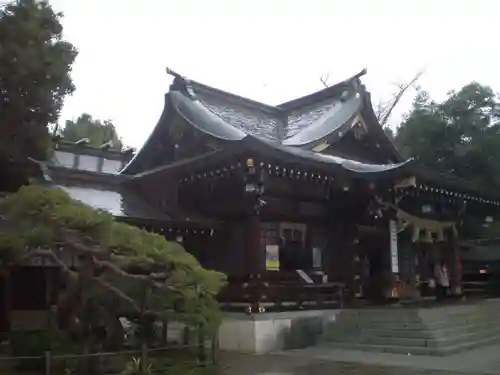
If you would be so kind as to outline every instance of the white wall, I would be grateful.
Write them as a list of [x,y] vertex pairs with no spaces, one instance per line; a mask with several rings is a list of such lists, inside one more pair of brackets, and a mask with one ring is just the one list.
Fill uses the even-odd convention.
[[219,331],[219,346],[222,350],[246,353],[254,353],[259,354],[288,349],[291,343],[292,329],[292,322],[302,319],[315,318],[320,318],[323,329],[336,320],[336,316],[340,310],[314,310],[312,311],[302,311],[279,313],[265,313],[256,315],[238,314],[227,314],[223,319]]
[[[123,165],[121,160],[109,159],[102,159],[97,156],[86,155],[70,153],[70,152],[55,150],[53,160],[54,164],[69,168],[74,168],[76,157],[78,160],[77,169],[82,170],[102,172],[102,173],[117,174],[122,169]],[[102,163],[101,170],[99,168],[100,163]]]
[[54,153],[54,160],[55,164],[63,166],[72,168],[74,166],[75,154],[67,152],[61,151],[57,151],[57,149]]
[[121,170],[122,166],[122,162],[118,160],[104,159],[103,162],[102,169],[101,173],[109,173],[116,174]]
[[79,155],[79,160],[78,169],[82,170],[93,171],[97,171],[98,169],[98,164],[99,158],[95,156],[83,155]]

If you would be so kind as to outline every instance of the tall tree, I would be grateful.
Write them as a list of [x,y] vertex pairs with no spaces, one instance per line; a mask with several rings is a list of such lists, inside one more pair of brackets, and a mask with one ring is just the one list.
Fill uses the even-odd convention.
[[67,120],[60,134],[66,140],[75,142],[84,138],[88,139],[90,145],[98,147],[108,142],[112,144],[111,148],[121,150],[123,145],[114,125],[110,120],[106,120],[102,121],[97,119],[93,119],[91,115],[83,112],[83,114],[73,121]]
[[432,100],[426,91],[420,91],[414,101],[412,110],[398,130],[396,137],[396,142],[404,156],[416,156],[421,163],[436,170],[449,173],[491,188],[500,188],[500,131],[500,126],[497,121],[500,107],[497,97],[490,87],[473,82],[456,91],[450,92],[447,99],[440,103]]
[[424,72],[424,70],[421,70],[415,74],[415,75],[408,83],[402,84],[398,84],[398,90],[393,96],[391,100],[385,103],[378,103],[376,111],[377,117],[382,127],[386,128],[387,123],[392,113],[406,92],[410,89],[414,87]]
[[62,36],[61,13],[55,13],[47,1],[31,0],[17,0],[0,8],[0,160],[22,160],[28,156],[38,159],[46,158],[49,145],[48,125],[56,123],[65,97],[75,91],[70,74],[71,67],[78,53],[73,45],[63,40]]

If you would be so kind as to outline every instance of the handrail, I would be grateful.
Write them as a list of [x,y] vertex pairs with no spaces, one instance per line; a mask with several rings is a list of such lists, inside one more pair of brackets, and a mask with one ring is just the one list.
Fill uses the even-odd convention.
[[333,281],[333,282],[310,284],[306,284],[298,278],[293,279],[280,277],[281,275],[275,273],[276,278],[272,279],[266,278],[262,273],[260,279],[250,278],[248,274],[236,278],[230,278],[227,286],[223,289],[219,295],[219,300],[222,304],[223,308],[236,304],[250,304],[254,303],[270,305],[273,309],[281,311],[288,310],[310,308],[325,308],[335,305],[343,307],[346,283]]

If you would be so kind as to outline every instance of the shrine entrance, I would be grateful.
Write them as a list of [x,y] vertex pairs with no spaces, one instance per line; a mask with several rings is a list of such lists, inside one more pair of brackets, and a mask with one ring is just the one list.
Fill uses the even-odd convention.
[[279,223],[280,239],[279,253],[280,265],[280,270],[289,272],[293,272],[298,269],[309,269],[312,267],[311,252],[306,245],[306,230],[307,226],[305,224],[295,223]]
[[386,253],[388,245],[388,233],[380,228],[373,228],[361,232],[359,240],[362,281],[363,298],[372,303],[383,303],[385,300],[385,292],[389,286],[388,273],[389,269]]

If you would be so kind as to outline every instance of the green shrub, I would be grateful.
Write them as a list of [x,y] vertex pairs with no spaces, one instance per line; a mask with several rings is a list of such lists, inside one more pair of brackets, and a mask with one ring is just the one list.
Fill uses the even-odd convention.
[[10,352],[12,357],[40,357],[35,359],[24,359],[18,360],[16,367],[23,370],[35,371],[44,369],[45,359],[45,352],[49,350],[53,353],[64,353],[71,352],[73,345],[67,336],[62,331],[56,331],[52,332],[48,330],[38,329],[31,329],[29,330],[12,330],[9,335],[10,343]]

